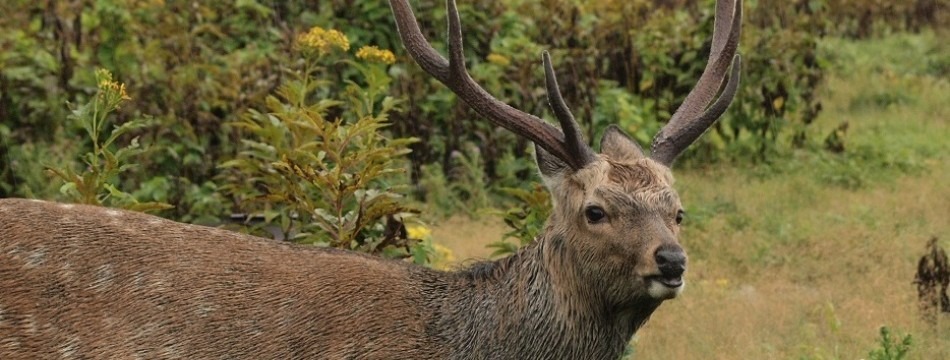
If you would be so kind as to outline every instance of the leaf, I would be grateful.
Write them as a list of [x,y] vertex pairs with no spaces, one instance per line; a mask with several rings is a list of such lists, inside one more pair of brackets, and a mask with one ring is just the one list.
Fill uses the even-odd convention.
[[653,88],[654,82],[653,78],[645,78],[640,82],[639,87],[639,91],[644,92]]
[[259,17],[269,17],[272,12],[271,9],[261,4],[254,0],[236,0],[235,7],[242,10],[249,11],[256,13]]
[[505,241],[499,241],[491,243],[486,247],[493,248],[497,249],[488,256],[492,257],[496,257],[508,254],[512,254],[518,252],[518,247],[515,245]]
[[59,192],[64,195],[68,197],[74,197],[77,190],[77,187],[75,182],[66,182],[59,188]]
[[174,206],[166,203],[158,202],[144,202],[132,204],[124,208],[129,210],[147,213],[156,212],[169,209],[174,208]]

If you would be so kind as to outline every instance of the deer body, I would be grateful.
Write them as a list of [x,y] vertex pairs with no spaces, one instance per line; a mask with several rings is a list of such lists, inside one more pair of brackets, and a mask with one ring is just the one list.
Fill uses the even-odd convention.
[[599,154],[587,144],[560,93],[548,53],[542,54],[548,98],[561,129],[494,99],[467,74],[462,47],[462,31],[454,0],[448,0],[448,60],[427,44],[406,0],[390,0],[400,36],[412,59],[488,120],[534,142],[538,168],[555,206],[539,239],[511,257],[448,273],[345,251],[291,245],[212,228],[177,223],[152,216],[102,208],[0,198],[0,359],[42,358],[331,359],[618,359],[630,338],[662,302],[675,297],[683,290],[687,258],[677,239],[683,213],[670,170],[673,160],[724,112],[736,92],[740,63],[736,53],[741,17],[740,0],[718,0],[710,60],[696,86],[654,140],[649,156],[615,125],[605,129]]
[[[181,224],[151,216],[101,208],[9,199],[0,201],[0,351],[0,358],[64,357],[123,358],[250,358],[263,354],[275,358],[338,358],[373,354],[371,348],[347,349],[345,344],[379,342],[383,350],[412,356],[428,350],[404,335],[420,333],[425,321],[420,306],[422,289],[409,280],[413,275],[406,264],[340,251],[290,245],[206,227]],[[37,219],[45,219],[42,229],[35,226]]]
[[[556,291],[551,285],[553,276],[561,276],[559,269],[548,267],[565,259],[545,259],[546,246],[557,242],[542,241],[505,260],[484,263],[456,272],[443,272],[350,252],[283,243],[207,227],[183,224],[144,214],[96,207],[4,198],[0,202],[0,338],[0,358],[239,358],[332,359],[591,358],[617,358],[635,329],[659,302],[647,301],[641,309],[622,316],[598,316],[585,310],[596,305],[576,300],[571,291],[591,291],[579,283],[570,291]],[[36,219],[44,219],[44,228],[35,227]]]

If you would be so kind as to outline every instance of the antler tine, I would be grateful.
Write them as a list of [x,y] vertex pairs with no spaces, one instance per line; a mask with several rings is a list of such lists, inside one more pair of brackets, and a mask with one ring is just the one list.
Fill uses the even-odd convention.
[[552,110],[559,122],[564,136],[564,142],[569,152],[583,164],[591,162],[595,157],[593,151],[585,142],[582,134],[574,117],[563,98],[560,92],[551,60],[550,55],[547,51],[542,51],[542,59],[545,75],[546,89],[548,100]]
[[[593,158],[586,156],[592,153],[581,138],[571,115],[571,126],[565,127],[569,140],[565,141],[566,136],[556,128],[535,116],[516,109],[493,97],[473,80],[465,68],[461,26],[455,0],[447,0],[449,60],[442,57],[425,38],[418,26],[417,21],[407,0],[391,0],[390,4],[396,20],[397,29],[408,52],[421,68],[444,84],[477,112],[494,123],[530,140],[551,154],[565,162],[576,170],[587,164]],[[549,92],[549,100],[553,104],[558,101],[563,105],[563,100],[552,100]],[[563,127],[565,123],[561,115],[557,115]],[[584,148],[587,152],[572,150],[576,148]],[[554,99],[560,99],[560,94],[556,94]],[[556,115],[561,110],[555,110]],[[582,145],[577,147],[574,143]]]
[[[735,95],[738,85],[741,61],[736,54],[740,35],[742,8],[742,0],[718,0],[717,5],[712,45],[709,60],[705,69],[699,80],[669,121],[655,137],[652,146],[651,158],[666,165],[671,165],[678,155],[712,125],[728,107]],[[728,76],[728,81],[722,94],[710,108],[706,109]],[[731,74],[726,74],[732,64]]]
[[396,23],[398,32],[407,51],[422,69],[443,83],[447,82],[449,78],[448,65],[448,61],[441,56],[427,41],[419,28],[415,17],[406,0],[394,0],[390,2]]

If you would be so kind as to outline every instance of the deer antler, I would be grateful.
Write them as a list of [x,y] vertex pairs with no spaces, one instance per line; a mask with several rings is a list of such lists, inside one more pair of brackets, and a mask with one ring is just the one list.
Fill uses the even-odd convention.
[[[741,15],[741,0],[718,0],[717,4],[711,52],[705,69],[699,80],[667,124],[657,133],[652,145],[651,158],[668,166],[672,165],[677,156],[713,124],[729,106],[737,91],[741,64],[740,57],[736,54],[740,35]],[[732,66],[728,81],[720,96],[710,107],[706,108],[715,96],[725,79],[731,62]]]
[[517,110],[492,96],[473,80],[466,70],[464,61],[461,26],[458,11],[454,0],[447,0],[448,34],[448,61],[434,49],[421,32],[411,8],[405,0],[391,0],[390,4],[395,17],[398,31],[405,47],[412,58],[419,64],[421,68],[444,84],[478,113],[492,122],[532,141],[576,170],[583,167],[594,159],[594,152],[586,143],[573,116],[564,101],[559,91],[550,58],[547,52],[542,53],[549,102],[561,126],[563,133],[536,116]]

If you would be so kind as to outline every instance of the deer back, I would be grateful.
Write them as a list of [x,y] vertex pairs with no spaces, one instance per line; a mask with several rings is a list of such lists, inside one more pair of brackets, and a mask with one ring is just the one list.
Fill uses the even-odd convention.
[[411,358],[427,357],[440,349],[414,335],[423,334],[428,312],[421,308],[423,289],[409,278],[437,277],[433,271],[351,252],[288,244],[207,227],[177,223],[149,215],[95,207],[3,198],[0,202],[0,308],[0,359],[70,357],[121,358],[254,358],[263,354],[275,358],[383,357],[387,354]]

